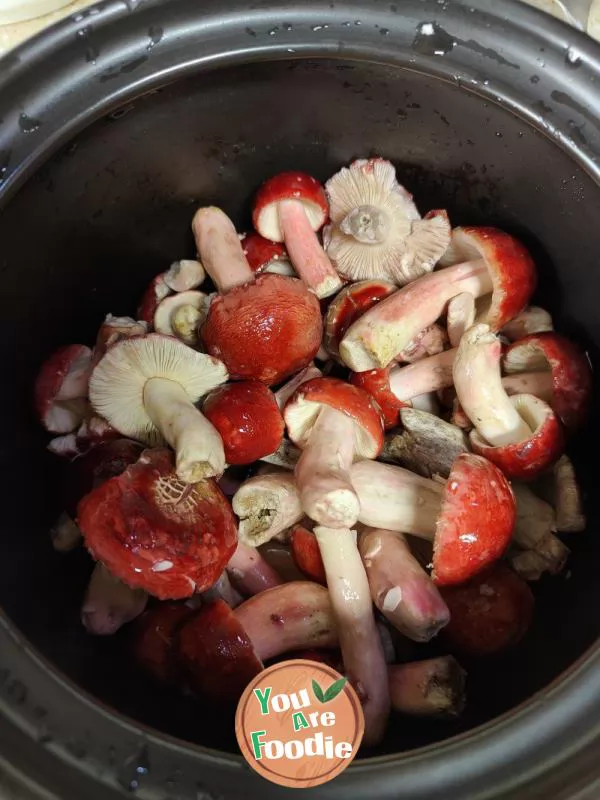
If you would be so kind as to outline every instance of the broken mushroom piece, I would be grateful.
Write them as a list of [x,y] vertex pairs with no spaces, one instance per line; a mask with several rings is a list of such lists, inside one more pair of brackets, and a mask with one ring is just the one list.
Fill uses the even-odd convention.
[[533,616],[534,598],[529,586],[504,564],[499,562],[489,570],[477,576],[471,581],[460,586],[447,587],[442,590],[442,595],[450,610],[451,618],[442,635],[445,642],[455,651],[471,656],[490,656],[515,645],[523,638],[529,627]]
[[322,322],[320,306],[317,299],[300,280],[279,275],[265,274],[255,277],[246,260],[236,231],[231,221],[219,208],[201,208],[194,217],[193,226],[197,247],[207,271],[221,293],[212,300],[207,319],[201,330],[201,336],[208,352],[223,361],[233,379],[257,379],[269,385],[277,384],[304,368],[312,361],[320,346],[322,337]]
[[495,465],[478,455],[463,452],[456,460],[445,484],[419,476],[402,468],[371,461],[359,462],[352,467],[351,479],[360,503],[359,521],[367,526],[411,534],[434,542],[432,578],[437,586],[462,583],[500,558],[510,543],[516,516],[514,495],[506,479]]
[[524,246],[508,234],[493,228],[463,228],[455,230],[454,237],[463,244],[464,262],[429,274],[409,284],[376,305],[350,326],[340,345],[340,354],[344,363],[355,372],[385,367],[401,353],[417,335],[443,315],[449,300],[462,293],[469,293],[476,299],[477,321],[487,324],[496,331],[525,307],[535,287],[536,276],[534,263]]
[[193,405],[208,392],[224,383],[228,377],[225,366],[215,358],[195,351],[173,338],[154,333],[146,336],[117,342],[106,354],[95,369],[90,380],[90,399],[95,410],[121,433],[151,445],[161,443],[164,439],[176,452],[178,478],[192,485],[205,478],[222,475],[225,468],[225,458],[222,440],[214,427]]
[[502,384],[500,369],[501,343],[487,325],[478,324],[465,333],[458,348],[453,370],[454,383],[458,399],[464,411],[475,427],[470,434],[470,442],[474,450],[495,463],[510,477],[521,480],[531,480],[549,467],[560,457],[565,444],[562,426],[551,408],[543,401],[529,394],[508,396]]
[[466,701],[465,694],[466,672],[452,656],[443,656],[435,658],[403,664],[392,665],[388,667],[388,678],[392,710],[408,715],[418,717],[452,718],[460,715],[464,709]]
[[87,409],[88,386],[91,366],[92,352],[87,346],[75,344],[61,348],[53,353],[43,364],[35,382],[34,391],[34,406],[40,421],[46,430],[52,433],[67,434],[75,430],[84,419]]
[[285,406],[284,417],[290,438],[303,451],[294,470],[303,510],[314,521],[326,527],[349,527],[355,524],[359,512],[358,501],[349,479],[349,470],[354,460],[376,458],[383,446],[383,422],[380,410],[367,393],[336,378],[316,378],[301,385]]
[[442,353],[446,349],[448,342],[448,336],[444,328],[440,325],[436,323],[429,326],[419,333],[395,359],[400,362],[412,364],[423,359]]
[[326,576],[318,542],[314,533],[301,525],[295,525],[290,532],[290,543],[292,555],[296,564],[301,571],[311,580],[321,584],[326,585]]
[[167,287],[174,292],[179,293],[184,293],[197,288],[203,283],[206,277],[206,273],[202,264],[198,260],[183,259],[172,263],[168,271],[164,273],[163,280]]
[[413,641],[422,642],[430,641],[449,621],[449,612],[437,589],[426,572],[412,554],[405,538],[399,533],[381,529],[366,528],[358,537],[358,546],[368,578],[372,599],[376,607],[395,628]]
[[530,335],[513,343],[506,351],[503,361],[503,370],[512,377],[519,377],[522,372],[532,373],[541,380],[546,380],[550,387],[549,404],[569,431],[577,430],[583,425],[589,414],[592,386],[592,376],[590,364],[584,352],[575,344],[563,336],[554,332],[544,332]]
[[386,662],[381,641],[375,620],[368,579],[356,545],[355,533],[347,528],[334,529],[318,526],[314,529],[323,561],[331,604],[337,625],[337,632],[346,673],[361,700],[365,721],[364,743],[368,745],[376,745],[382,738],[386,727],[390,709]]
[[391,295],[397,288],[395,284],[389,281],[379,280],[367,280],[349,284],[340,290],[329,305],[324,320],[324,337],[323,344],[328,355],[340,363],[339,344],[349,326],[380,301]]
[[86,592],[81,611],[81,620],[88,633],[96,635],[112,635],[123,626],[142,614],[147,604],[148,596],[146,592],[140,589],[133,589],[113,576],[102,564],[97,564],[93,572]]
[[526,308],[506,324],[500,331],[500,335],[512,343],[529,335],[554,330],[552,318],[550,314],[544,309],[540,307],[531,305]]
[[357,159],[348,167],[344,167],[325,184],[329,200],[331,221],[324,231],[323,238],[326,251],[338,272],[348,280],[385,279],[402,286],[431,271],[450,243],[451,229],[447,214],[442,211],[432,212],[422,219],[409,193],[398,183],[394,166],[383,158]]
[[292,473],[280,472],[256,476],[246,481],[235,494],[232,500],[233,511],[239,518],[239,539],[243,543],[254,548],[269,541],[274,537],[301,521],[304,515],[294,477]]
[[118,476],[106,481],[83,498],[79,504],[77,522],[83,533],[86,547],[97,561],[101,561],[114,576],[133,588],[139,588],[161,599],[180,599],[205,590],[214,584],[234,553],[237,543],[236,523],[229,503],[214,481],[206,480],[195,484],[183,483],[175,472],[172,453],[164,447],[144,451],[139,460]]
[[322,372],[315,364],[309,364],[306,368],[293,377],[282,386],[275,392],[275,397],[278,407],[282,410],[290,398],[295,392],[298,387],[310,380],[317,377],[322,377]]
[[199,343],[199,336],[198,329],[206,319],[210,302],[209,296],[199,291],[190,290],[169,296],[162,300],[157,307],[154,317],[154,330],[159,333],[176,337],[191,347],[197,347]]
[[322,247],[316,234],[326,222],[329,210],[326,196],[320,183],[312,176],[298,172],[285,172],[270,178],[260,187],[253,204],[253,225],[260,235],[274,242],[284,242],[291,262],[297,273],[307,286],[320,298],[325,298],[337,292],[342,287],[342,281]]
[[283,583],[282,579],[256,549],[239,541],[237,547],[227,566],[227,573],[238,590],[245,596],[252,596],[261,592],[279,585]]
[[166,285],[163,272],[153,279],[143,295],[136,313],[137,319],[143,321],[151,329],[154,323],[154,317],[158,306],[162,300],[172,293],[171,289]]
[[[535,495],[527,485],[513,481],[512,486],[517,505],[517,511],[515,527],[513,534],[513,542],[523,550],[537,553],[543,559],[544,567],[543,571],[552,574],[559,574],[566,564],[570,551],[558,537],[554,535],[557,529],[557,522],[554,508]],[[522,557],[517,561],[522,564],[526,559]],[[517,570],[521,574],[521,569]]]
[[276,451],[281,444],[284,432],[284,421],[274,395],[267,386],[259,381],[253,380],[226,384],[212,391],[204,400],[202,408],[204,414],[222,437],[226,462],[231,465],[243,465],[250,464]]
[[298,277],[289,260],[286,251],[281,243],[269,241],[256,232],[240,235],[243,252],[253,273],[269,272],[292,277]]
[[553,470],[554,488],[554,502],[556,510],[556,528],[563,533],[577,533],[585,530],[587,523],[581,494],[573,464],[567,456],[563,455],[556,463]]

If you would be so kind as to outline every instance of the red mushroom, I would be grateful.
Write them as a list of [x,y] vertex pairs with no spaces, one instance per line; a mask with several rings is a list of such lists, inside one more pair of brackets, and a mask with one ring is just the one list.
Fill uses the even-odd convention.
[[181,668],[174,655],[174,643],[177,632],[182,623],[191,616],[193,612],[185,603],[160,603],[147,611],[134,622],[134,635],[132,641],[132,651],[134,659],[139,666],[154,679],[162,683],[181,684]]
[[275,398],[279,408],[283,409],[289,399],[294,394],[298,387],[310,380],[317,377],[322,377],[322,373],[320,369],[313,364],[309,364],[307,367],[298,373],[288,381],[275,392]]
[[277,384],[307,366],[318,352],[322,336],[322,322],[319,302],[301,281],[280,275],[264,274],[255,278],[244,256],[241,245],[233,224],[223,212],[215,208],[203,208],[196,213],[193,224],[198,249],[208,272],[222,294],[212,300],[207,320],[200,333],[209,353],[223,360],[233,379],[257,379],[269,385]]
[[458,349],[453,369],[454,385],[462,408],[475,427],[470,434],[470,441],[474,451],[483,455],[498,465],[509,477],[524,480],[533,479],[550,466],[560,457],[564,448],[564,434],[561,424],[550,407],[540,399],[528,394],[508,396],[502,384],[500,370],[501,344],[496,335],[492,333],[486,324],[476,325],[464,334]]
[[496,466],[480,456],[469,453],[461,453],[456,460],[445,485],[417,475],[402,468],[371,461],[364,461],[354,465],[351,471],[351,479],[360,503],[359,522],[372,527],[408,533],[434,542],[433,579],[437,586],[462,583],[501,557],[509,546],[515,522],[516,512],[514,495],[506,479]]
[[243,252],[253,273],[270,272],[291,277],[298,277],[289,261],[285,248],[281,243],[269,241],[257,233],[251,232],[240,236]]
[[576,430],[586,421],[590,407],[592,384],[592,377],[590,364],[585,354],[574,343],[557,333],[549,331],[529,335],[515,342],[507,348],[503,362],[503,368],[509,375],[518,378],[523,371],[544,381],[544,385],[549,384],[549,403],[568,430]]
[[360,388],[368,393],[377,403],[383,415],[385,431],[396,428],[399,424],[399,414],[402,409],[410,406],[410,403],[399,399],[391,389],[390,380],[391,367],[377,369],[351,374],[349,379],[351,384]]
[[54,352],[44,363],[36,379],[34,390],[34,399],[35,409],[43,426],[51,433],[67,434],[75,430],[84,418],[87,408],[88,387],[91,365],[92,351],[84,345],[69,345]]
[[534,598],[529,586],[503,563],[498,563],[466,584],[443,589],[442,594],[450,610],[451,618],[443,633],[444,640],[458,652],[473,656],[489,656],[516,645],[527,632],[533,616]]
[[123,339],[146,335],[149,327],[146,322],[128,317],[116,317],[111,314],[108,314],[101,326],[97,335],[96,341],[93,352],[92,367],[96,366],[110,347]]
[[341,361],[339,354],[339,345],[348,328],[367,311],[379,302],[392,294],[397,288],[395,284],[389,281],[377,280],[366,280],[346,285],[335,297],[329,305],[325,317],[324,346],[328,354],[337,361]]
[[418,642],[428,642],[449,622],[449,612],[438,590],[422,567],[412,554],[405,538],[400,533],[379,529],[366,528],[360,535],[358,540],[359,550],[364,563],[374,604],[392,625],[407,637]]
[[356,372],[385,367],[423,330],[433,323],[444,313],[448,301],[462,293],[468,293],[478,299],[477,321],[489,324],[493,330],[498,330],[525,307],[535,287],[536,279],[534,263],[523,245],[506,233],[492,228],[463,228],[455,230],[455,238],[462,243],[465,262],[427,275],[409,284],[378,304],[350,326],[340,345],[340,354],[345,364]]
[[543,308],[536,306],[529,306],[505,325],[501,328],[500,334],[511,342],[521,339],[529,335],[554,330],[552,318],[550,314]]
[[153,279],[143,295],[136,313],[136,318],[147,324],[150,328],[153,326],[156,310],[161,301],[171,294],[172,290],[166,284],[164,278],[164,272]]
[[321,299],[336,293],[342,287],[342,281],[320,244],[315,232],[321,229],[327,219],[329,209],[324,190],[317,180],[309,175],[298,172],[285,172],[270,178],[260,188],[253,204],[253,225],[260,235],[274,242],[285,242],[288,254],[297,273],[311,290]]
[[190,290],[165,297],[158,305],[154,315],[154,330],[159,333],[176,337],[190,346],[195,347],[199,346],[199,336],[198,329],[205,322],[210,304],[210,297],[202,292],[195,290]]
[[161,599],[180,599],[209,588],[219,577],[235,550],[237,539],[235,520],[228,501],[213,481],[209,480],[194,484],[182,483],[174,470],[172,454],[166,449],[158,448],[144,452],[137,463],[128,467],[122,474],[105,482],[83,498],[78,507],[78,523],[84,536],[86,546],[95,559],[103,563],[113,575],[133,588],[140,588]]
[[411,716],[420,717],[453,718],[461,714],[465,706],[465,694],[466,672],[451,655],[436,658],[388,666],[388,676],[392,710]]
[[422,219],[409,193],[397,182],[395,169],[390,162],[382,158],[357,159],[347,168],[343,168],[327,182],[326,189],[330,204],[331,224],[323,231],[326,251],[340,274],[353,281],[374,278],[389,279],[401,286],[431,271],[450,243],[451,229],[447,214],[441,211],[432,212]]
[[354,460],[361,458],[376,458],[383,445],[383,425],[381,412],[366,392],[335,378],[316,378],[301,385],[284,409],[284,416],[290,439],[303,450],[296,466],[295,473],[303,511],[320,525],[332,527],[348,527],[355,524],[358,514],[358,502],[349,480],[348,472]]
[[254,380],[226,384],[214,390],[205,397],[203,404],[203,413],[214,426],[222,438],[227,463],[233,465],[249,464],[276,451],[282,442],[284,431],[284,421],[273,393],[262,382]]
[[239,541],[236,549],[227,565],[227,573],[239,591],[247,596],[251,596],[284,583],[281,578],[256,548],[249,546]]
[[318,543],[315,534],[303,526],[298,524],[292,528],[290,536],[290,544],[293,557],[296,564],[301,571],[311,580],[324,585],[326,584],[326,577],[322,559]]

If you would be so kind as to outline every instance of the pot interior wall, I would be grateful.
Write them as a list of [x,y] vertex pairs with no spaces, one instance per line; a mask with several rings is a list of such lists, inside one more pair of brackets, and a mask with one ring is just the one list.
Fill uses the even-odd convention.
[[[323,179],[356,156],[379,154],[395,161],[401,181],[412,191],[421,210],[448,208],[453,224],[494,224],[520,235],[537,257],[541,281],[537,299],[551,310],[559,328],[587,346],[593,360],[600,337],[598,312],[600,231],[595,211],[600,201],[600,189],[553,143],[505,111],[468,92],[418,74],[365,64],[293,61],[246,66],[195,77],[146,96],[92,126],[39,170],[3,212],[0,221],[2,301],[0,352],[5,371],[0,407],[4,423],[1,490],[3,507],[0,561],[0,602],[37,649],[84,690],[135,719],[172,734],[212,747],[233,748],[230,720],[214,714],[209,736],[203,709],[144,683],[127,658],[127,630],[109,640],[87,636],[79,623],[79,605],[92,565],[84,551],[58,556],[50,546],[48,530],[59,510],[60,465],[44,451],[46,439],[30,414],[30,387],[40,362],[55,346],[74,341],[91,343],[105,313],[132,314],[147,281],[176,258],[194,255],[188,226],[197,204],[219,203],[242,225],[248,223],[248,200],[262,179],[282,169],[304,169]],[[590,532],[570,538],[573,553],[568,573],[535,587],[539,607],[533,631],[519,649],[494,662],[469,665],[469,710],[457,723],[394,721],[384,747],[387,752],[410,749],[465,731],[509,710],[549,684],[585,652],[598,635],[600,541],[596,535],[598,505],[592,488],[599,430],[596,422],[571,447],[589,495]],[[24,135],[43,136],[43,130]]]

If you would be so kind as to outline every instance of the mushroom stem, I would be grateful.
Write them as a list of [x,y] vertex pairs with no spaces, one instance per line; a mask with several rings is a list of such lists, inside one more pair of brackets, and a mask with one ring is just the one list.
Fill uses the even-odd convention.
[[449,611],[439,592],[428,575],[412,554],[405,539],[401,534],[386,530],[366,528],[359,537],[358,547],[366,570],[373,602],[379,610],[394,627],[413,641],[422,642],[430,641],[449,621]]
[[339,640],[346,672],[361,699],[365,720],[365,745],[376,745],[383,737],[390,709],[390,704],[385,657],[374,616],[368,579],[355,542],[354,534],[349,528],[335,529],[316,527],[314,531],[318,541],[327,577],[327,582],[333,610],[337,623]]
[[247,545],[258,546],[267,542],[277,535],[300,521],[304,515],[293,474],[285,472],[275,473],[257,476],[246,481],[235,494],[232,501],[233,512],[239,517],[239,540]]
[[372,205],[363,205],[352,209],[342,221],[339,226],[343,233],[353,237],[356,241],[366,244],[379,244],[388,240],[391,223],[389,216],[384,210]]
[[475,298],[470,294],[464,292],[455,296],[449,301],[447,311],[447,326],[448,336],[452,347],[458,347],[463,334],[474,324],[476,315]]
[[453,371],[454,382],[459,402],[481,436],[491,445],[499,447],[529,439],[533,432],[518,412],[503,388],[500,369],[501,344],[496,335],[492,333],[488,325],[478,323],[463,335],[455,360]]
[[329,527],[345,528],[355,524],[359,511],[358,500],[349,479],[349,472],[354,456],[354,422],[351,417],[330,407],[323,407],[313,427],[306,445],[296,465],[295,474],[303,511],[319,524]]
[[[569,555],[569,551],[559,538],[554,535],[557,529],[557,522],[554,508],[535,495],[527,485],[513,481],[512,486],[517,505],[517,513],[515,526],[513,534],[513,541],[518,547],[528,551],[534,551],[542,557],[545,571],[555,574],[559,573],[564,566]],[[516,564],[524,563],[527,557],[522,557]]]
[[336,293],[342,287],[342,281],[319,242],[318,238],[307,216],[302,203],[296,200],[281,200],[278,205],[279,219],[288,255],[297,273],[307,286],[314,291],[318,298],[324,298]]
[[256,549],[243,543],[239,542],[236,550],[226,568],[229,576],[238,590],[247,596],[253,596],[283,583],[281,578]]
[[437,520],[441,507],[443,484],[422,477],[402,468],[371,461],[363,461],[354,465],[350,473],[352,482],[360,503],[359,522],[377,529],[383,529],[410,534],[433,541],[435,533]]
[[314,647],[333,647],[337,645],[338,635],[327,590],[318,584],[305,581],[296,581],[266,590],[246,601],[236,608],[235,615],[251,641],[257,656],[263,661],[273,658],[285,652]]
[[392,707],[396,711],[414,716],[457,716],[463,711],[465,703],[465,687],[466,673],[452,656],[445,656],[432,659],[399,665],[393,665],[388,668],[389,685]]
[[448,350],[421,360],[407,366],[397,367],[390,372],[390,389],[399,400],[406,401],[423,394],[436,391],[451,386],[453,381],[452,370],[457,350]]
[[254,279],[254,275],[247,261],[235,227],[225,213],[216,207],[206,207],[198,210],[194,217],[192,225],[197,247],[203,266],[220,293],[225,293],[237,286],[250,282]]
[[561,457],[555,465],[553,471],[555,496],[554,503],[556,508],[557,524],[557,529],[564,533],[575,533],[585,530],[587,522],[580,490],[578,485],[574,467],[570,459],[566,455]]
[[224,571],[211,589],[202,595],[203,599],[208,595],[209,597],[213,594],[225,601],[231,608],[236,608],[243,600],[242,596],[238,593],[231,583],[228,576],[227,571]]
[[169,444],[176,452],[176,469],[178,477],[185,482],[192,484],[211,477],[222,475],[225,469],[225,458],[222,440],[214,427],[191,402],[188,395],[180,384],[174,381],[160,378],[151,378],[146,383],[144,389],[144,404],[147,414]]
[[275,399],[280,409],[282,409],[298,388],[304,383],[314,378],[322,376],[322,372],[313,362],[288,381],[275,392]]
[[553,397],[553,392],[552,375],[550,371],[544,371],[542,372],[528,372],[509,375],[502,378],[502,385],[505,391],[509,396],[517,394],[528,394],[533,395],[551,405]]
[[147,604],[148,596],[143,590],[131,588],[113,576],[102,564],[98,563],[93,572],[86,593],[81,612],[81,621],[88,632],[97,635],[112,635],[124,625],[142,614]]

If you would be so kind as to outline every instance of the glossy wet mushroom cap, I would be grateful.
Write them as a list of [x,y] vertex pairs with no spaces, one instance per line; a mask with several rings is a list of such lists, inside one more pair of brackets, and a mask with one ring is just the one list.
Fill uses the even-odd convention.
[[253,225],[261,236],[273,242],[283,242],[284,238],[279,219],[278,204],[283,201],[290,200],[295,200],[301,203],[314,231],[319,231],[327,219],[329,211],[329,206],[323,187],[314,177],[302,172],[283,172],[265,181],[256,194],[253,207]]
[[75,344],[61,348],[53,353],[43,364],[37,377],[34,388],[34,406],[41,423],[50,433],[66,434],[75,430],[83,420],[87,407],[88,385],[91,365],[92,351],[84,345]]

